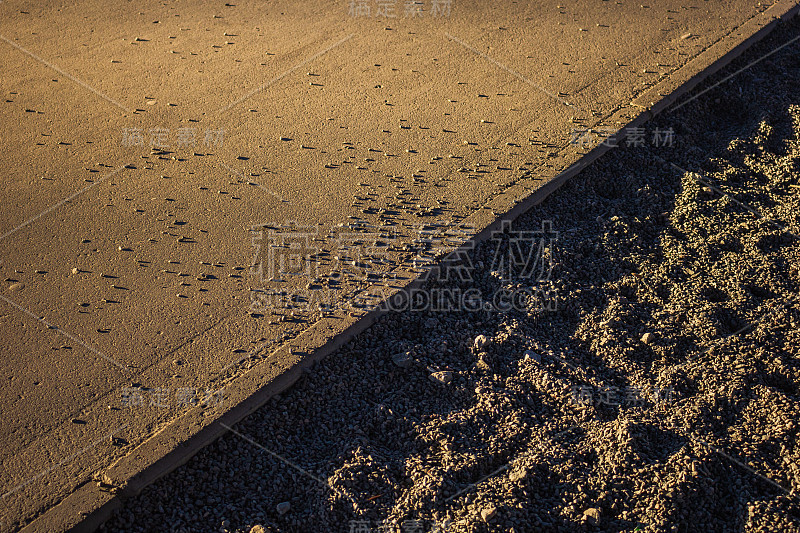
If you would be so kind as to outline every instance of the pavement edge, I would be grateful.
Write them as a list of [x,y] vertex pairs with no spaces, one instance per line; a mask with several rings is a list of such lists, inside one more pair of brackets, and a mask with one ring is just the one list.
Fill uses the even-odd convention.
[[[25,533],[44,531],[92,532],[98,529],[126,499],[136,496],[146,487],[184,464],[205,447],[228,431],[223,425],[231,426],[261,407],[273,396],[287,389],[299,379],[306,368],[323,359],[373,324],[386,311],[378,308],[359,317],[335,317],[346,325],[331,336],[331,324],[323,320],[271,353],[268,357],[236,379],[245,385],[235,392],[233,408],[194,409],[174,420],[99,475],[102,484],[89,479],[57,504],[35,518],[20,530]],[[625,111],[636,110],[635,116],[621,128],[616,137],[621,140],[625,128],[640,126],[673,104],[676,100],[738,57],[747,49],[770,33],[780,22],[800,14],[800,4],[794,0],[780,0],[712,45],[667,78],[646,90],[633,101]],[[504,220],[513,220],[541,202],[579,172],[612,148],[604,143],[594,148],[517,202],[507,190],[497,196],[507,196],[507,201],[499,203],[508,210],[500,214],[480,210],[468,220],[477,226],[486,225],[472,240],[476,242],[486,241]],[[422,282],[412,270],[399,273],[412,280],[393,294],[391,298],[402,298],[405,293],[420,286]]]

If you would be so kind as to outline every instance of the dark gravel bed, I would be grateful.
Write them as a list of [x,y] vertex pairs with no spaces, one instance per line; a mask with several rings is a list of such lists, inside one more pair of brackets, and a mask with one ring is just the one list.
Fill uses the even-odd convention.
[[[548,266],[534,285],[550,295],[542,309],[392,312],[312,370],[282,396],[278,396],[184,466],[132,499],[105,527],[106,531],[354,532],[615,531],[800,531],[800,303],[800,40],[645,127],[647,140],[641,147],[624,142],[514,223],[510,231],[538,232],[548,220],[559,237],[542,249],[541,263]],[[429,289],[456,292],[474,288],[485,296],[531,288],[531,279],[504,276],[494,259],[513,245],[508,236],[478,245],[470,257],[472,280],[430,281]],[[795,17],[699,88],[699,92],[800,34],[800,23]],[[671,143],[651,143],[653,131],[673,130]]]

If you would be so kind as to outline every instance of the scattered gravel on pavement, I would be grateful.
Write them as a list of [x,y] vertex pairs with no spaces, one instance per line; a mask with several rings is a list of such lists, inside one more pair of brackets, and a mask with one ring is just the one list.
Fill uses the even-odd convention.
[[[105,527],[105,531],[234,531],[239,532],[440,531],[797,531],[800,527],[800,391],[800,239],[800,43],[792,44],[673,113],[663,114],[645,127],[675,130],[673,146],[623,146],[609,153],[513,224],[514,229],[536,230],[547,220],[560,235],[549,251],[554,265],[546,286],[557,295],[555,312],[392,312],[302,377],[296,385],[236,426],[236,430],[272,453],[267,453],[231,432],[124,506]],[[520,280],[505,281],[491,271],[494,242],[475,247],[473,283],[431,282],[431,288],[477,287],[484,295],[520,285]],[[800,34],[797,18],[776,31],[697,90],[707,87]]]

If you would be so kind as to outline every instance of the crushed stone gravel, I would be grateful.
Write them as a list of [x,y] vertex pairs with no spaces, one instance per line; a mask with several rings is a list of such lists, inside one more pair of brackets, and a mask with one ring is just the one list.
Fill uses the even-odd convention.
[[[102,529],[111,532],[162,532],[571,531],[800,531],[800,389],[800,100],[800,43],[794,43],[672,113],[666,112],[647,124],[646,131],[674,130],[671,146],[621,144],[513,224],[514,229],[536,230],[549,220],[559,237],[547,250],[553,267],[543,284],[556,296],[555,311],[391,312],[316,367],[281,396],[276,397],[186,464],[127,502]],[[484,294],[517,289],[524,280],[505,279],[490,268],[497,243],[485,242],[471,253],[473,281],[430,281],[429,288],[456,290],[474,286]],[[695,92],[699,92],[800,34],[798,19],[786,23]]]

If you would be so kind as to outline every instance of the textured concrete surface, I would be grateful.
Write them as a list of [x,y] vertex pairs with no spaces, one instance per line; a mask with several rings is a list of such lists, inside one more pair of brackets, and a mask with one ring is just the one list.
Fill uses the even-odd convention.
[[3,199],[0,209],[2,372],[2,529],[15,530],[36,518],[65,526],[167,471],[222,430],[218,423],[239,419],[299,372],[300,363],[325,354],[347,333],[367,327],[369,308],[411,282],[423,263],[480,231],[526,199],[539,197],[604,149],[602,136],[645,120],[656,106],[793,7],[792,2],[661,2],[653,5],[625,2],[436,3],[426,0],[414,5],[396,1],[392,14],[373,2],[218,3],[206,5],[148,2],[113,8],[92,0],[69,5],[1,3]]

